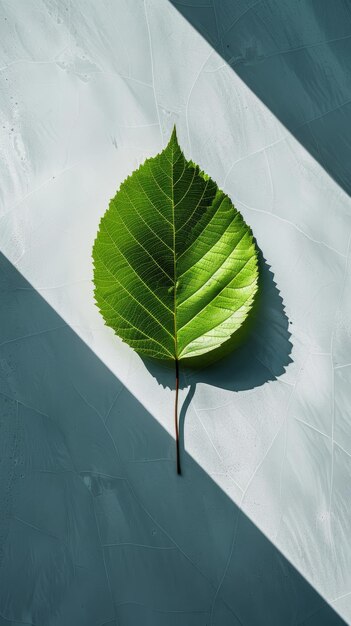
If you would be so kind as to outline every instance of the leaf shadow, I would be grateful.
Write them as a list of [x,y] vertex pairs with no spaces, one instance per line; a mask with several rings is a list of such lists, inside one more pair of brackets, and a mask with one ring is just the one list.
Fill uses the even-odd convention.
[[[180,443],[182,451],[184,447],[184,424],[187,410],[196,390],[197,383],[203,383],[235,392],[250,390],[275,380],[284,373],[287,367],[292,361],[291,355],[292,345],[290,340],[291,334],[289,330],[290,322],[286,313],[283,300],[275,280],[273,271],[266,261],[260,248],[258,248],[259,278],[258,296],[250,315],[241,332],[240,345],[228,352],[231,347],[231,341],[227,342],[228,346],[221,350],[218,355],[223,357],[208,365],[201,366],[201,362],[196,367],[182,366],[180,388],[189,387],[189,391],[183,403],[179,417]],[[175,377],[173,367],[164,366],[162,362],[144,358],[143,362],[149,371],[162,386],[175,389]]]

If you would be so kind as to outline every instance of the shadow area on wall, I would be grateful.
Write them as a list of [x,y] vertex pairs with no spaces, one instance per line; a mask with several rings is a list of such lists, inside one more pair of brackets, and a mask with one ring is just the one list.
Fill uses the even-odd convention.
[[328,0],[290,2],[292,0],[266,0],[262,3],[255,0],[180,0],[169,0],[177,9],[201,34],[258,97],[347,193],[351,193],[351,66],[349,60],[351,56],[351,4],[343,0],[332,2]]
[[174,441],[78,336],[4,257],[0,255],[0,430],[0,625],[91,626],[186,626],[285,625],[328,626],[345,624],[333,610],[275,547],[188,455],[183,456],[184,475],[180,478],[175,474]]

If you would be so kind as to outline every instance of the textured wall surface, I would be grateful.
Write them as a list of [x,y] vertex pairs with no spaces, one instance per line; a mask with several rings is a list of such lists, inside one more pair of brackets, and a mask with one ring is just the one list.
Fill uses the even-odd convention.
[[[351,229],[350,172],[350,122],[351,12],[349,1],[212,2],[184,2],[176,8],[166,0],[1,0],[0,5],[0,251],[0,433],[0,624],[15,626],[195,626],[326,625],[343,623],[334,610],[351,624],[350,474],[351,470],[351,276],[349,258]],[[172,419],[173,373],[144,362],[105,327],[93,303],[91,249],[100,218],[120,183],[138,164],[164,146],[175,122],[185,154],[200,164],[230,196],[252,228],[261,251],[262,297],[249,343],[219,364],[201,372],[184,372],[181,417],[184,477],[176,477]]]

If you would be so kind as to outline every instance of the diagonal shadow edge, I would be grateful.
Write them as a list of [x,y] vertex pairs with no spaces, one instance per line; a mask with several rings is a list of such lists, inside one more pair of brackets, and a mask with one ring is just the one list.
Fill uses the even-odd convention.
[[167,614],[167,626],[212,626],[280,624],[332,625],[345,623],[293,566],[189,455],[183,454],[184,475],[180,480],[174,472],[174,441],[136,399],[10,263],[0,254],[1,335],[0,346],[0,426],[2,433],[0,476],[1,515],[0,521],[0,621],[52,626],[110,624],[163,626]]
[[168,0],[179,12],[207,41],[257,96],[295,137],[334,180],[350,195],[351,189],[350,167],[351,163],[351,93],[350,84],[351,28],[351,14],[346,2],[331,3],[327,0],[311,3],[305,0],[295,4],[287,0],[271,0],[235,3],[228,0],[222,2],[197,0],[186,1]]

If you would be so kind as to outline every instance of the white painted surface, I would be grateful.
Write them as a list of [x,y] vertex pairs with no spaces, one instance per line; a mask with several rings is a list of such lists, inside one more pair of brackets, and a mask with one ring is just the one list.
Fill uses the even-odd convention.
[[[102,360],[162,426],[172,434],[172,391],[159,385],[138,356],[106,330],[93,303],[91,249],[100,218],[122,180],[142,161],[165,145],[174,122],[185,154],[200,164],[231,197],[251,227],[274,276],[291,324],[292,361],[278,378],[252,389],[237,391],[199,382],[185,420],[185,449],[329,602],[351,622],[350,473],[351,440],[350,349],[351,275],[348,263],[351,228],[351,200],[345,193],[176,10],[166,0],[82,1],[17,0],[1,2],[1,71],[0,75],[1,187],[0,250]],[[218,573],[217,588],[220,594],[223,571]]]

